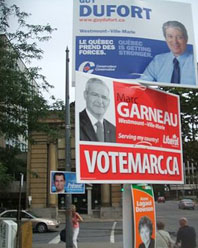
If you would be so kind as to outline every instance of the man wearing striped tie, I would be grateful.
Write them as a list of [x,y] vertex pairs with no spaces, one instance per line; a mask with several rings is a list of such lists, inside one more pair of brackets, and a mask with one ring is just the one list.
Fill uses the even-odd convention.
[[79,114],[80,126],[80,140],[88,141],[109,142],[116,142],[116,130],[115,126],[104,118],[105,114],[110,102],[109,93],[109,89],[107,85],[101,80],[97,78],[91,78],[86,82],[86,87],[84,93],[84,98],[86,102],[86,108]]

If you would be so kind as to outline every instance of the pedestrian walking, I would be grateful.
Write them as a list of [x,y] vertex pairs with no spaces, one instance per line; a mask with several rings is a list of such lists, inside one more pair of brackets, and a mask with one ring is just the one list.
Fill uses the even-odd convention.
[[177,247],[186,248],[196,248],[196,233],[194,227],[188,225],[188,221],[187,218],[183,217],[179,220],[179,223],[180,227],[177,233],[177,237],[176,242]]
[[79,236],[79,231],[80,227],[79,222],[83,221],[83,219],[80,215],[80,214],[76,212],[76,206],[74,205],[71,206],[72,213],[72,217],[73,233],[73,246],[74,248],[78,248],[77,242],[78,234]]
[[158,221],[157,224],[156,241],[156,247],[159,248],[173,248],[174,244],[174,242],[171,238],[169,233],[168,232],[164,230],[165,226],[164,222],[160,221]]

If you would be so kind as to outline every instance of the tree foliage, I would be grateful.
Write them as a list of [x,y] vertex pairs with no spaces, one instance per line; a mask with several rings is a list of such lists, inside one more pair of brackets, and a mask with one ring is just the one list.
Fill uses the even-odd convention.
[[181,121],[182,135],[183,147],[184,161],[188,161],[197,162],[198,160],[198,155],[197,151],[198,147],[198,91],[197,89],[175,88],[164,88],[165,91],[176,94],[180,96],[180,101]]
[[9,184],[12,180],[13,179],[10,173],[8,173],[8,169],[6,165],[1,162],[0,163],[0,187],[2,188]]
[[[44,25],[36,25],[30,24],[27,20],[30,14],[22,11],[14,4],[9,6],[9,1],[4,0],[0,0],[0,83],[0,140],[3,136],[3,140],[18,140],[19,137],[28,138],[28,133],[34,130],[40,130],[44,127],[46,131],[46,125],[40,124],[38,120],[46,117],[51,109],[62,109],[61,102],[55,102],[51,108],[43,96],[43,90],[48,91],[52,87],[46,80],[45,76],[42,75],[41,68],[32,66],[34,60],[40,60],[43,55],[43,50],[39,47],[40,42],[44,42],[49,40],[54,29],[48,24]],[[19,153],[19,150],[11,147],[9,149],[5,148],[0,148],[0,174],[4,176],[10,174],[10,180],[14,174],[13,170],[20,172],[24,165],[23,161],[16,158]],[[2,180],[4,183],[6,180]]]
[[19,172],[25,174],[26,174],[26,162],[25,160],[21,158],[19,154],[23,155],[17,147],[8,147],[6,148],[0,148],[0,186],[6,185],[13,180],[18,180],[20,179]]
[[[51,86],[46,80],[46,79],[40,72],[40,68],[37,67],[25,66],[34,59],[41,59],[43,52],[38,46],[36,42],[40,42],[49,40],[54,29],[48,24],[44,26],[40,25],[32,25],[27,23],[26,20],[30,14],[23,12],[15,5],[7,6],[6,1],[2,0],[0,2],[0,33],[2,34],[0,37],[0,82],[1,80],[0,89],[0,136],[4,135],[5,138],[11,139],[16,138],[20,135],[27,137],[27,131],[37,128],[38,119],[45,116],[49,107],[42,94],[43,90],[48,90]],[[16,24],[15,29],[11,31],[11,27],[13,20]]]

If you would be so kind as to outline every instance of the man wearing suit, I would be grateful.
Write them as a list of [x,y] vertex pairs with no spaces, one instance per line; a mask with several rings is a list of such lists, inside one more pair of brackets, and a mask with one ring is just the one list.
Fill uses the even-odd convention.
[[62,172],[55,172],[54,176],[53,176],[55,188],[56,188],[55,192],[58,193],[65,193],[65,191],[64,187],[66,182],[65,178],[65,174]]
[[165,53],[156,55],[147,67],[141,77],[141,79],[148,81],[164,82],[178,84],[195,85],[196,81],[194,61],[194,57],[193,52],[188,50],[187,46],[188,36],[187,31],[184,25],[177,21],[169,21],[164,23],[162,28],[165,39],[170,50],[170,52]]
[[105,119],[103,118],[105,114],[110,102],[109,95],[109,89],[105,83],[101,80],[97,78],[90,78],[87,82],[86,87],[84,93],[84,98],[86,102],[86,108],[79,114],[80,126],[80,140],[88,141],[109,142],[116,142],[116,131],[115,126]]

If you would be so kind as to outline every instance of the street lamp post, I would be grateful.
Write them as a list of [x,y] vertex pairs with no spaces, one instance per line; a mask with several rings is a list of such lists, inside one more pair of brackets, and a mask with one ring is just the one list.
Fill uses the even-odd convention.
[[[71,171],[71,166],[70,147],[70,114],[69,95],[69,50],[67,46],[66,51],[66,71],[65,90],[65,162],[65,170],[67,171]],[[73,231],[72,224],[71,207],[72,199],[70,194],[66,194],[65,196],[66,212],[66,248],[73,248]]]

